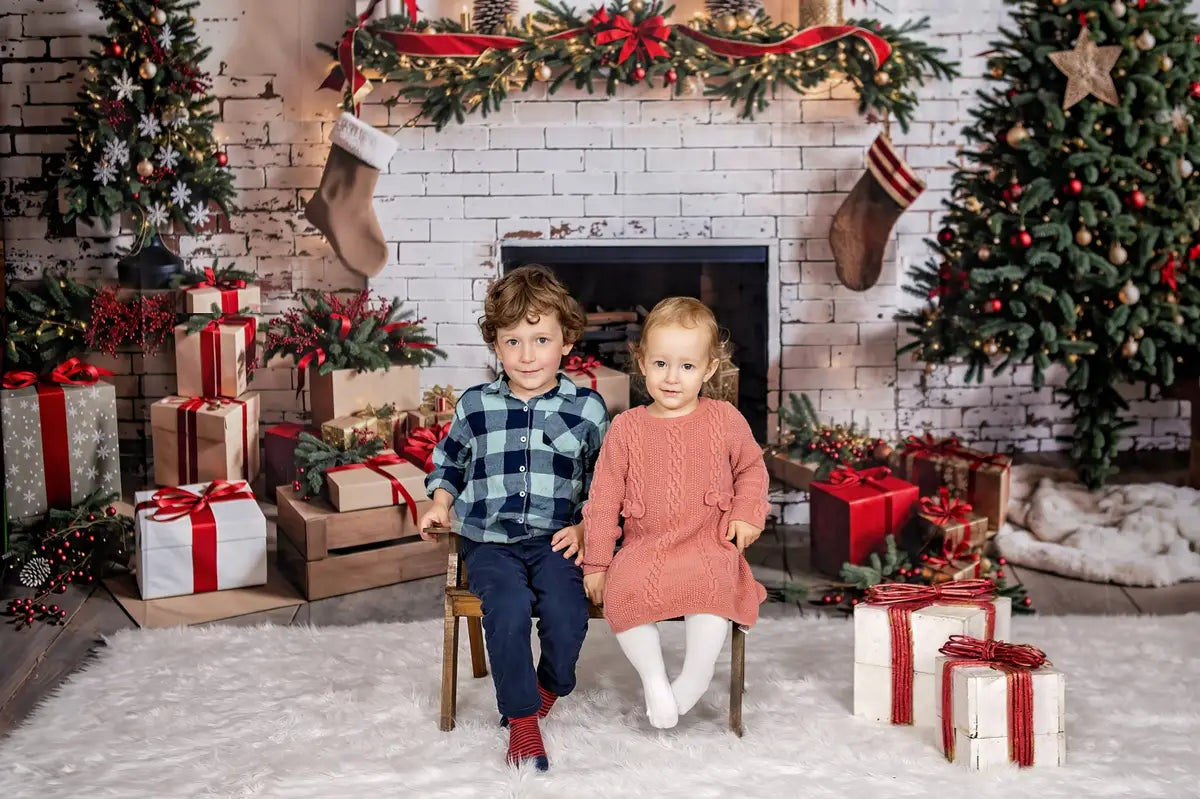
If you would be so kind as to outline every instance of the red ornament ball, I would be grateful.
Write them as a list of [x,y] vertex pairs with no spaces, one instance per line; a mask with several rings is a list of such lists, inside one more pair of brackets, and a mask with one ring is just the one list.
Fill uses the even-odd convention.
[[1012,235],[1010,239],[1011,244],[1015,247],[1026,248],[1030,247],[1032,243],[1032,236],[1028,231],[1022,230]]
[[1000,312],[1003,308],[1003,304],[1001,300],[997,298],[992,298],[988,303],[988,310],[994,313]]
[[1193,82],[1190,87],[1189,92],[1192,98],[1200,99],[1200,82]]
[[87,519],[89,521],[95,521],[96,518],[94,514],[88,514]]
[[1135,190],[1129,195],[1128,204],[1134,209],[1140,210],[1145,207],[1147,200],[1146,195],[1140,190]]
[[298,492],[301,488],[301,485],[299,481],[293,481],[292,486],[293,490]]
[[1003,557],[999,557],[997,561],[999,565],[1003,566],[1007,564],[1007,559]]
[[1011,202],[1020,198],[1023,193],[1023,188],[1018,182],[1012,182],[1002,191],[1002,195],[1005,200]]
[[1002,578],[1006,575],[1005,574],[1004,570],[1001,569],[996,571],[996,575],[998,578]]
[[110,516],[115,516],[117,512],[116,508],[113,506],[108,506],[105,511],[106,515]]
[[641,66],[637,66],[633,71],[633,76],[635,80],[640,81],[644,79],[646,74],[645,68]]
[[112,56],[119,57],[123,56],[124,49],[120,43],[116,42],[112,42],[110,46],[109,50]]
[[228,164],[228,157],[226,153],[222,152],[218,152],[215,157],[216,161],[218,165],[223,167]]
[[1032,600],[1031,597],[1027,596],[1022,599],[1022,604],[1026,606],[1030,606],[1032,604]]
[[956,235],[953,229],[947,227],[940,230],[937,235],[938,242],[944,245],[947,245],[951,243],[955,240]]
[[665,77],[667,84],[672,84],[676,83],[677,79],[677,73],[674,69],[670,69],[665,75]]
[[1072,196],[1079,196],[1083,190],[1083,184],[1081,180],[1077,178],[1072,178],[1067,182],[1066,189],[1067,193]]

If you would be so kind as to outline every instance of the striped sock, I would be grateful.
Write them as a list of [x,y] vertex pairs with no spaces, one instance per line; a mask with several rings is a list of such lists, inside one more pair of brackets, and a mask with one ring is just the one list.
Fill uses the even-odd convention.
[[509,718],[509,729],[510,735],[507,756],[507,763],[514,766],[526,761],[533,760],[538,771],[548,771],[549,766],[536,715],[514,718]]
[[541,699],[541,705],[537,714],[539,718],[545,718],[548,714],[556,701],[557,695],[543,687],[539,684],[539,692]]

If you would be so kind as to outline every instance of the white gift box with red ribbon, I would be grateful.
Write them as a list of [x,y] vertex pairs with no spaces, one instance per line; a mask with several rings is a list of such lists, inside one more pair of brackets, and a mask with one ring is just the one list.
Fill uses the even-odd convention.
[[249,486],[243,482],[216,481],[135,493],[135,536],[136,573],[139,590],[144,600],[266,584],[267,577],[266,520]]

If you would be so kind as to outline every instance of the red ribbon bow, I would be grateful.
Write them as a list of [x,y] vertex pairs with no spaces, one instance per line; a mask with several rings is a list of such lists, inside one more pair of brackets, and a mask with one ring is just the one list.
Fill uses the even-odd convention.
[[919,508],[920,513],[932,517],[936,525],[941,526],[953,521],[969,523],[969,513],[974,509],[971,504],[957,500],[951,500],[949,496],[949,489],[944,486],[939,489],[940,502],[936,502],[931,496],[920,499]]
[[38,376],[35,372],[20,370],[15,370],[4,373],[2,385],[5,390],[14,390],[28,387],[35,384],[38,380]]
[[217,288],[223,290],[238,290],[246,288],[248,284],[245,280],[237,279],[218,280],[215,272],[212,267],[204,267],[205,280],[187,287],[187,290],[195,290],[205,288]]
[[975,660],[1013,668],[1034,670],[1042,666],[1048,661],[1045,652],[1033,646],[1025,644],[1016,644],[993,640],[984,640],[960,634],[952,635],[939,651],[948,657]]
[[[354,41],[358,31],[367,27],[367,22],[373,14],[380,0],[371,0],[367,7],[359,16],[355,25],[348,28],[338,47],[338,56],[339,66],[331,71],[319,88],[341,89],[347,79],[352,81],[351,93],[355,100],[355,116],[359,113],[361,104],[357,102],[357,94],[367,82],[366,76],[354,66]],[[404,0],[411,21],[416,21],[419,9],[415,0]]]
[[1177,274],[1177,263],[1175,253],[1171,253],[1167,261],[1160,269],[1160,283],[1167,285],[1174,291],[1178,291]]
[[934,457],[954,453],[959,449],[958,437],[952,436],[939,440],[935,439],[928,431],[922,438],[911,434],[904,440],[903,445],[906,454],[911,454],[921,457]]
[[950,581],[937,585],[928,585],[897,583],[885,583],[872,586],[868,589],[866,600],[870,605],[893,605],[915,603],[945,601],[957,601],[970,602],[993,599],[995,594],[995,585],[991,580],[981,579]]
[[605,44],[625,40],[617,59],[618,64],[623,63],[640,48],[649,60],[670,57],[662,45],[670,37],[670,29],[661,15],[646,18],[636,25],[622,15],[611,16],[603,6],[593,16],[589,24],[593,31],[605,25],[609,27],[594,33],[595,44]]
[[597,387],[597,381],[595,370],[604,366],[601,362],[593,356],[588,356],[584,358],[578,355],[570,355],[563,369],[570,374],[580,374],[589,377],[590,381],[590,386],[594,391]]
[[417,428],[406,439],[402,448],[402,452],[406,459],[420,467],[427,473],[433,472],[432,455],[438,443],[448,435],[450,428],[450,423],[439,424],[435,423],[427,427]]
[[332,467],[326,470],[326,474],[365,468],[370,469],[388,480],[392,490],[392,505],[398,505],[402,498],[411,515],[414,525],[418,522],[418,515],[415,500],[399,480],[394,476],[383,469],[384,466],[401,464],[407,462],[394,452],[387,452],[371,457],[360,463],[355,463]]
[[139,504],[138,509],[151,506],[158,508],[150,517],[154,521],[167,522],[201,513],[206,510],[211,503],[243,499],[255,499],[244,480],[235,483],[224,480],[214,480],[199,494],[177,486],[162,488],[155,492],[149,502]]
[[848,488],[884,478],[889,476],[891,472],[889,468],[882,466],[860,471],[848,466],[843,466],[836,469],[831,473],[828,484],[837,488]]

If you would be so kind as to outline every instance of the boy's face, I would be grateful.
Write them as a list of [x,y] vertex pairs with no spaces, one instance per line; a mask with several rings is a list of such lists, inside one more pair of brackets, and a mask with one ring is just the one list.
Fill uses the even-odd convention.
[[549,391],[557,384],[557,374],[562,358],[568,354],[573,345],[564,341],[562,328],[555,312],[545,312],[536,317],[536,322],[530,322],[528,318],[516,326],[498,329],[495,349],[509,381],[510,389],[524,400]]

